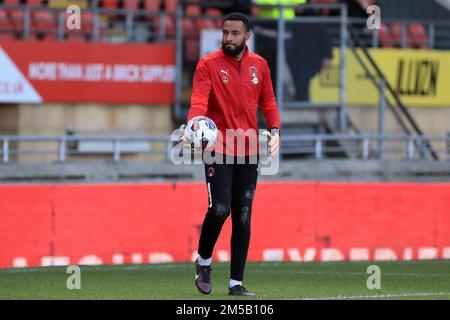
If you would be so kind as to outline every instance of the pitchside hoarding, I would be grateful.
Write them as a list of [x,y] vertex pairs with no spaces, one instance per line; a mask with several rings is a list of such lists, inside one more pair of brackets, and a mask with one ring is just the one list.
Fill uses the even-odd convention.
[[50,102],[73,103],[87,102],[94,103],[128,103],[169,104],[173,102],[174,96],[175,72],[175,50],[174,45],[158,44],[104,44],[82,43],[50,43],[19,41],[0,41],[0,103],[39,103]]
[[[201,225],[208,206],[207,189],[204,183],[156,183],[152,184],[58,185],[0,185],[0,267],[46,266],[76,264],[86,265],[105,264],[151,263],[191,261],[195,258]],[[252,212],[252,235],[248,257],[250,261],[341,261],[450,259],[450,183],[387,183],[279,182],[258,184]],[[229,217],[215,248],[213,259],[217,261],[229,261],[231,226]]]
[[[415,107],[450,107],[450,52],[441,50],[386,49],[368,49],[371,55],[403,102],[408,106]],[[346,103],[350,105],[363,106],[377,106],[379,102],[379,92],[365,72],[350,49],[347,53],[346,86]],[[333,49],[333,55],[332,68],[322,70],[310,83],[311,101],[317,103],[337,103],[339,99],[339,74],[340,54],[339,49]],[[359,54],[374,75],[375,73],[359,48]],[[391,95],[387,95],[388,99],[392,99]]]

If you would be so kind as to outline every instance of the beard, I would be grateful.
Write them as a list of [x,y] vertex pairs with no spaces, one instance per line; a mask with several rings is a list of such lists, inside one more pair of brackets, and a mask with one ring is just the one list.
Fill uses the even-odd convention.
[[223,43],[222,44],[222,49],[225,54],[230,56],[233,57],[237,57],[245,48],[246,42],[244,39],[241,44],[234,47],[232,47],[232,45],[229,46]]

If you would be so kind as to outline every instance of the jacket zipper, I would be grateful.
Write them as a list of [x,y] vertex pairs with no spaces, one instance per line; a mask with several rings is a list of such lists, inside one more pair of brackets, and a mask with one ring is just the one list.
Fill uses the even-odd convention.
[[[240,113],[243,113],[243,82],[241,76],[241,68],[242,60],[240,60],[238,66],[239,77],[240,97],[240,105],[239,107]],[[242,117],[238,117],[239,120]]]

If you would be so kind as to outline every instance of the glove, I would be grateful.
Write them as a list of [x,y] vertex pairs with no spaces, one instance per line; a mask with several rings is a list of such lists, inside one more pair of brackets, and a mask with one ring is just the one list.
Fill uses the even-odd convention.
[[184,124],[183,123],[180,127],[181,136],[180,137],[180,141],[182,141],[184,147],[191,147],[192,145],[192,143],[187,134],[185,128],[186,130],[186,125]]
[[271,156],[276,157],[278,156],[280,145],[280,140],[279,129],[274,129],[274,133],[273,135],[268,131],[267,130],[262,132],[263,135],[267,136],[269,140],[268,144],[269,150],[269,154],[270,152]]

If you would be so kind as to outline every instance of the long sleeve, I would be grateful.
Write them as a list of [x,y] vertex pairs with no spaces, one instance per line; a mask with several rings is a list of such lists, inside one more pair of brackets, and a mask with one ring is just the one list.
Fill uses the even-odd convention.
[[263,86],[259,100],[259,104],[261,107],[262,112],[267,122],[269,129],[274,128],[280,128],[281,124],[280,121],[280,117],[278,108],[274,94],[273,89],[270,72],[267,62],[265,62],[265,72],[264,77]]
[[212,87],[210,73],[204,59],[199,61],[194,75],[193,82],[193,87],[191,99],[191,104],[187,119],[188,121],[194,117],[198,116],[202,116],[206,115],[208,108],[208,103],[210,92]]

